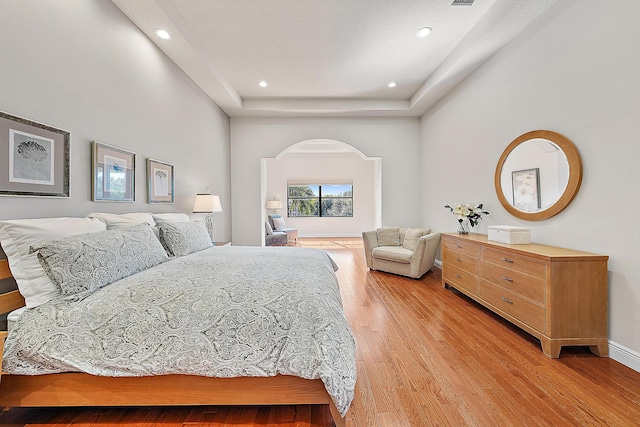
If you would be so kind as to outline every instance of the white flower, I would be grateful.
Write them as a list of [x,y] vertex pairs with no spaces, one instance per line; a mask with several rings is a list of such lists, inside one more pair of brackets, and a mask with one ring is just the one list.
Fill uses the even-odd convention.
[[459,222],[463,222],[464,220],[468,220],[472,227],[473,226],[477,225],[480,220],[482,219],[482,215],[487,215],[490,213],[483,210],[483,204],[463,203],[455,203],[453,207],[449,205],[445,205],[445,208],[448,208],[454,214],[456,218]]
[[462,220],[468,217],[470,213],[470,210],[468,209],[466,204],[455,204],[454,207],[453,212],[457,219]]

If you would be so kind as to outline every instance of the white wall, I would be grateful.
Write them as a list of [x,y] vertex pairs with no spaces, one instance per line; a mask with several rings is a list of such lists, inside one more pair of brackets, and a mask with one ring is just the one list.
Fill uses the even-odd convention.
[[420,123],[419,119],[411,118],[231,118],[231,153],[233,228],[233,245],[260,245],[263,232],[262,216],[265,210],[261,194],[261,181],[260,166],[261,158],[274,158],[286,148],[298,142],[318,138],[334,139],[351,145],[370,157],[382,157],[382,225],[416,226],[421,220],[420,203]]
[[[362,159],[358,154],[352,153],[319,154],[297,154],[291,153],[278,158],[266,160],[267,171],[267,199],[275,198],[282,201],[283,209],[280,213],[285,217],[287,227],[299,229],[299,237],[342,237],[361,236],[362,231],[376,229],[375,161]],[[353,217],[287,217],[287,183],[291,181],[321,184],[342,183],[353,183]]]
[[[423,170],[423,222],[437,229],[455,231],[455,219],[442,205],[459,201],[483,202],[490,214],[478,229],[485,233],[488,225],[511,225],[532,227],[532,241],[609,255],[609,335],[611,342],[611,356],[640,371],[640,243],[636,211],[640,211],[637,170],[640,150],[637,140],[640,133],[640,57],[638,53],[640,2],[633,0],[618,0],[615,5],[598,0],[560,1],[513,42],[487,62],[422,118]],[[574,142],[580,152],[584,169],[582,186],[577,196],[567,209],[551,219],[538,222],[521,221],[507,213],[499,203],[492,183],[497,160],[508,143],[521,134],[534,129],[549,129],[562,133]]]
[[[32,197],[0,197],[0,219],[64,216],[82,216],[95,210],[118,213],[138,211],[191,213],[196,193],[208,190],[221,196],[224,212],[215,216],[216,237],[226,240],[230,239],[230,175],[229,118],[172,62],[108,0],[66,1],[2,0],[0,6],[0,110],[70,131],[71,139],[70,180],[70,198],[57,199]],[[137,153],[135,203],[91,202],[91,143],[93,139]],[[146,157],[175,164],[175,205],[151,205],[146,203]]]

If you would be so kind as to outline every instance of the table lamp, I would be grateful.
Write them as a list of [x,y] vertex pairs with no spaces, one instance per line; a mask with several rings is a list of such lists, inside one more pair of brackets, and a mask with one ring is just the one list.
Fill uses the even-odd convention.
[[277,213],[278,210],[282,209],[282,205],[280,200],[268,200],[266,206],[268,210],[272,211],[273,214]]
[[214,239],[213,222],[213,213],[222,212],[222,209],[219,196],[206,193],[204,194],[197,194],[194,205],[193,213],[206,213],[205,221],[205,225],[213,243]]

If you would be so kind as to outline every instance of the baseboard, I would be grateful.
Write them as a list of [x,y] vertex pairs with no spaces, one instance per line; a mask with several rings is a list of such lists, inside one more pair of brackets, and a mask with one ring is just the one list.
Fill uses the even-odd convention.
[[440,268],[438,269],[442,269],[442,261],[437,259],[436,259],[434,263],[434,266]]
[[609,357],[626,366],[640,373],[640,353],[634,351],[626,347],[612,341],[609,341]]

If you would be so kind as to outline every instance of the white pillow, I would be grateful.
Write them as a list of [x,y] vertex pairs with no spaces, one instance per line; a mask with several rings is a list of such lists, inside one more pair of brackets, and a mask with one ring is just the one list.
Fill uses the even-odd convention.
[[268,221],[265,221],[265,227],[266,235],[273,235],[274,230],[273,229],[271,225]]
[[158,221],[171,222],[190,222],[190,219],[188,215],[184,213],[167,213],[157,214],[153,213],[155,214],[151,214],[154,220]]
[[400,246],[400,231],[399,227],[386,227],[377,229],[377,234],[378,246]]
[[78,234],[103,231],[107,229],[106,224],[97,218],[45,218],[43,219],[32,219],[0,221],[0,243],[7,256],[11,271],[18,285],[19,290],[26,302],[26,306],[31,308],[43,304],[59,294],[59,290],[46,274],[39,262],[36,253],[30,254],[30,246],[41,242]]
[[272,219],[274,226],[275,230],[278,231],[286,230],[286,224],[284,220],[281,216],[273,216]]
[[106,223],[108,230],[125,228],[140,224],[145,223],[152,227],[156,225],[152,215],[149,213],[140,212],[138,213],[117,214],[107,213],[92,213],[86,216],[89,218],[96,218],[101,220]]
[[412,252],[416,250],[420,238],[425,235],[428,234],[427,229],[417,229],[407,228],[405,232],[405,236],[402,245],[405,248],[412,251]]

